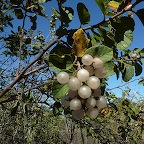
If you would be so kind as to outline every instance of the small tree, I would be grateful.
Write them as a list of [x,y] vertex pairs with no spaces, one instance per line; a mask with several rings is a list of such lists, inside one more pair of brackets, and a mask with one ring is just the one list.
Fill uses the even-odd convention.
[[[136,48],[132,50],[128,49],[133,40],[133,32],[135,28],[135,22],[132,15],[135,13],[144,25],[144,9],[134,10],[135,6],[143,4],[143,0],[137,0],[134,2],[130,0],[123,1],[119,0],[114,1],[106,0],[94,0],[103,13],[103,20],[99,23],[87,27],[84,25],[90,23],[90,13],[86,6],[82,3],[77,3],[77,11],[74,11],[72,7],[65,6],[66,0],[57,0],[58,9],[52,8],[52,14],[50,17],[44,10],[44,6],[48,5],[51,1],[47,0],[28,0],[24,1],[10,0],[1,1],[0,5],[1,9],[0,15],[1,45],[1,54],[2,58],[0,60],[1,65],[0,72],[1,81],[0,94],[0,103],[4,109],[7,108],[11,110],[11,116],[15,115],[22,107],[24,116],[32,106],[41,107],[44,103],[50,110],[52,107],[54,115],[58,115],[63,113],[67,114],[71,114],[71,110],[61,105],[61,99],[68,93],[69,89],[68,85],[66,84],[61,85],[56,78],[57,73],[64,71],[68,73],[71,76],[75,76],[78,70],[84,67],[82,61],[82,56],[89,54],[93,57],[99,57],[107,74],[103,76],[99,76],[101,85],[99,86],[102,94],[108,100],[109,104],[107,108],[109,111],[109,107],[118,112],[117,103],[113,100],[117,97],[106,91],[106,85],[108,76],[116,74],[117,79],[122,76],[123,81],[127,82],[135,76],[139,76],[142,72],[142,59],[144,56],[144,49]],[[43,18],[50,25],[49,32],[49,37],[44,38],[42,31],[36,31],[39,24],[39,18]],[[74,12],[77,13],[80,21],[80,28],[71,29],[69,25],[73,20]],[[126,116],[131,117],[135,117],[134,111],[129,104],[124,104],[125,108],[122,105],[122,110],[127,113]],[[120,128],[120,133],[126,134],[126,129],[123,125],[118,127]],[[14,20],[17,20],[19,23],[16,30],[14,24]],[[139,82],[140,84],[144,84],[144,80],[142,77]],[[58,23],[60,27],[56,27]],[[102,121],[106,121],[105,117]],[[102,110],[97,111],[102,113]],[[126,139],[127,135],[123,137]],[[96,70],[99,67],[95,67]],[[141,114],[143,111],[139,111]]]

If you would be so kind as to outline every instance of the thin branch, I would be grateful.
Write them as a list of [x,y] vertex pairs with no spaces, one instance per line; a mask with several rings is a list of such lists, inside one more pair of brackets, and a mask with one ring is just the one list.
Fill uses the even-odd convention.
[[137,78],[139,79],[135,79],[126,83],[122,85],[117,86],[110,89],[107,89],[108,91],[119,88],[119,89],[124,86],[129,84],[130,83],[134,82],[134,81],[142,79],[143,78]]
[[28,69],[35,63],[39,60],[40,60],[44,53],[55,44],[59,41],[60,37],[56,37],[58,38],[56,39],[51,43],[44,49],[43,48],[43,52],[36,58],[24,68],[20,74],[16,76],[14,80],[10,85],[6,87],[7,88],[3,90],[0,94],[0,98],[10,90],[17,82],[23,78],[23,76],[27,70]]
[[46,65],[42,66],[36,69],[32,70],[31,71],[24,74],[24,77],[26,77],[31,74],[40,70],[48,67],[49,66]]
[[83,30],[87,30],[95,28],[97,28],[101,25],[110,21],[119,16],[128,11],[132,10],[132,8],[133,8],[138,4],[144,1],[144,0],[139,0],[138,2],[138,0],[133,4],[128,6],[128,9],[127,7],[118,13],[111,17],[102,21],[97,24],[83,28]]
[[[59,37],[56,39],[47,46],[40,55],[36,58],[30,63],[28,64],[26,68],[24,68],[20,74],[16,76],[14,80],[10,85],[6,87],[7,88],[3,90],[0,94],[0,98],[10,90],[18,81],[22,79],[24,75],[27,70],[28,69],[35,63],[39,60],[40,60],[44,53],[51,47],[59,41],[61,37]],[[97,28],[101,25],[109,21],[110,21],[124,13],[130,10],[138,4],[143,1],[144,1],[144,0],[138,0],[140,1],[136,1],[133,5],[129,6],[129,8],[124,9],[120,12],[108,19],[104,20],[101,22],[95,25],[89,26],[85,28],[82,29],[86,30],[96,28]]]

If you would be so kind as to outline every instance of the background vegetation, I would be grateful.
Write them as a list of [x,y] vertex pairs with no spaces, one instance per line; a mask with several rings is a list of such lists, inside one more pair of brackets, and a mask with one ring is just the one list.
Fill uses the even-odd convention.
[[[45,10],[45,6],[50,4],[50,0],[6,0],[0,2],[0,53],[0,101],[0,141],[4,144],[10,143],[14,144],[41,143],[56,144],[75,143],[80,144],[103,143],[123,143],[138,143],[136,144],[144,143],[144,99],[134,102],[127,98],[129,94],[130,89],[125,90],[120,98],[106,89],[108,84],[107,81],[109,76],[116,75],[117,79],[122,78],[124,82],[128,82],[135,76],[140,76],[143,71],[143,67],[144,49],[136,48],[130,50],[129,47],[133,40],[133,34],[136,23],[133,18],[134,13],[139,18],[144,26],[144,9],[135,10],[136,5],[142,5],[144,1],[140,0],[133,1],[129,0],[124,1],[120,0],[113,1],[107,0],[94,0],[101,10],[103,14],[103,20],[99,23],[87,27],[84,25],[89,23],[91,14],[85,5],[78,1],[76,12],[73,8],[65,5],[66,0],[57,0],[58,9],[51,7],[52,15],[47,14]],[[91,55],[100,57],[105,63],[105,67],[109,70],[106,78],[101,79],[101,86],[102,94],[107,98],[108,106],[100,111],[100,113],[96,119],[92,120],[86,116],[84,119],[77,121],[72,118],[70,109],[62,106],[60,101],[63,96],[67,93],[68,89],[65,85],[60,85],[56,80],[56,74],[61,71],[65,71],[72,75],[76,69],[74,62],[77,55],[80,59],[82,52],[93,54]],[[80,25],[84,30],[87,40],[88,47],[85,49],[82,47],[83,43],[78,48],[78,52],[73,46],[74,42],[73,35],[79,28],[70,29],[69,24],[73,21],[74,13],[78,14]],[[49,23],[49,36],[45,38],[42,31],[38,29],[41,17]],[[139,78],[139,84],[144,85],[144,77]],[[76,37],[81,40],[81,34]],[[18,25],[16,29],[14,25]]]

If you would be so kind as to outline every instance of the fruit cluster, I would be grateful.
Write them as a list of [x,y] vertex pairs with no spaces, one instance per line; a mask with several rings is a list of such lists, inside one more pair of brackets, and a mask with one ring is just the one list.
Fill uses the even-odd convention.
[[81,58],[82,66],[77,72],[75,76],[68,76],[70,75],[66,72],[60,72],[57,76],[57,81],[61,84],[68,84],[69,90],[67,94],[61,99],[61,102],[64,107],[70,107],[71,111],[72,109],[72,114],[73,118],[78,120],[83,118],[85,114],[91,118],[91,119],[95,119],[97,117],[99,109],[103,108],[107,106],[107,102],[104,96],[101,96],[100,82],[100,78],[103,78],[107,73],[107,72],[103,66],[103,62],[100,58],[96,57],[92,57],[91,55],[87,54]]

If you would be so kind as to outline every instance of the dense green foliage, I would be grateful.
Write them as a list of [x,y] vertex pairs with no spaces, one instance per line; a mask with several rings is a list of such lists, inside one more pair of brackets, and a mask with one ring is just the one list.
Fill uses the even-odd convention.
[[[121,76],[124,82],[129,82],[135,76],[140,76],[143,71],[143,67],[144,49],[136,48],[130,50],[129,47],[133,41],[133,34],[136,23],[133,17],[133,13],[137,16],[144,26],[144,9],[135,10],[135,6],[143,4],[144,0],[136,0],[130,4],[130,0],[123,1],[121,0],[116,0],[114,4],[110,6],[110,0],[95,0],[95,4],[99,7],[103,14],[103,20],[99,23],[89,26],[84,26],[90,22],[91,14],[85,4],[78,1],[76,10],[66,5],[66,0],[56,0],[57,7],[52,7],[50,14],[45,11],[45,7],[52,1],[49,0],[6,0],[0,2],[0,57],[0,116],[0,140],[3,144],[8,143],[18,143],[22,144],[31,143],[55,143],[53,144],[75,143],[79,144],[84,143],[135,143],[139,144],[144,142],[144,101],[133,102],[126,97],[128,90],[122,94],[122,98],[117,98],[115,94],[111,93],[106,89],[108,77],[115,74],[118,80]],[[87,40],[85,43],[87,46],[85,54],[90,54],[98,57],[103,60],[104,66],[108,71],[107,76],[101,79],[101,87],[102,93],[108,101],[108,107],[99,111],[100,113],[96,119],[92,120],[86,116],[84,119],[77,121],[73,119],[69,108],[64,108],[61,104],[61,98],[69,91],[67,84],[61,86],[56,80],[56,75],[58,72],[65,71],[71,75],[75,75],[77,68],[76,62],[81,60],[74,54],[78,51],[83,52],[83,47],[74,48],[75,41],[73,35],[80,27],[71,28],[70,24],[73,20],[74,14],[78,15],[80,26],[83,30]],[[48,26],[49,35],[46,37],[39,28],[42,19]],[[144,85],[144,77],[139,78],[139,84]],[[119,4],[119,8],[115,8],[115,4]],[[78,42],[82,37],[78,35]],[[82,41],[81,46],[85,44]]]

